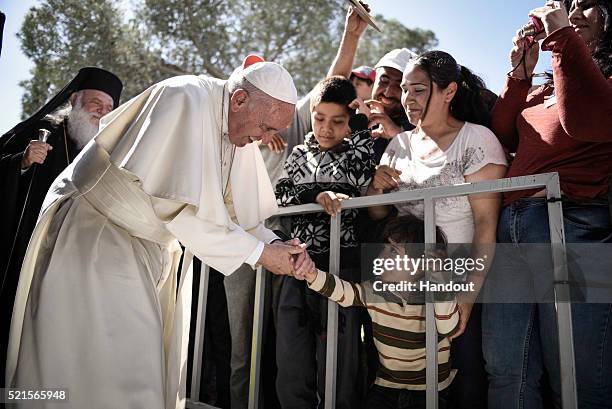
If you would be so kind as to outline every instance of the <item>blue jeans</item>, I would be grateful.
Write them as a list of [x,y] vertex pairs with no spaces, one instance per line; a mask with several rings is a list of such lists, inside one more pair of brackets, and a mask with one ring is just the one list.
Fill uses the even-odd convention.
[[[553,303],[483,304],[483,349],[489,380],[489,409],[519,408],[536,409],[551,406],[560,407],[560,371],[555,308]],[[612,408],[612,304],[575,303],[571,306],[579,408]],[[542,198],[526,198],[513,203],[502,210],[498,226],[497,237],[499,243],[550,243],[547,203]],[[584,204],[563,203],[566,243],[612,243],[612,230],[607,202]],[[517,246],[517,256],[512,262],[494,263],[493,270],[497,277],[506,276],[509,284],[524,271],[529,271],[537,277],[540,266],[530,265],[529,260],[520,257],[521,249]],[[542,396],[542,378],[545,372],[548,376],[552,403],[544,403]]]

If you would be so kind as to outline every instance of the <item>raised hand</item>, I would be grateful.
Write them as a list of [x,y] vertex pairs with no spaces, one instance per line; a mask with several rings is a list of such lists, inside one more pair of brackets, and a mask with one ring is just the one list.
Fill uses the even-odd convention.
[[[348,34],[353,35],[357,37],[361,37],[365,31],[368,25],[366,21],[362,19],[359,15],[355,10],[353,6],[351,6],[347,15],[345,25],[345,33]],[[363,2],[361,3],[368,12],[370,11],[369,6]]]
[[369,118],[370,122],[368,127],[372,127],[379,125],[377,129],[373,130],[371,134],[373,138],[381,137],[387,139],[391,139],[402,132],[402,128],[395,123],[384,111],[384,107],[382,103],[376,100],[367,100],[365,103],[371,111]]
[[272,139],[265,146],[271,151],[276,154],[281,154],[285,149],[287,145],[287,144],[283,138],[279,133],[275,133],[272,137]]
[[537,8],[529,12],[529,16],[538,17],[543,23],[546,35],[549,35],[553,32],[559,29],[570,25],[568,14],[566,9],[561,5],[559,1],[548,1],[545,6]]
[[355,99],[348,105],[350,109],[355,109],[357,114],[361,113],[365,115],[369,118],[371,111],[364,101],[364,100],[359,97]]
[[[515,78],[522,79],[529,79],[533,74],[539,58],[539,49],[537,41],[531,44],[527,38],[521,37],[517,34],[513,39],[513,47],[510,52],[510,60],[513,70],[510,75]],[[540,34],[535,40],[539,40],[544,34]],[[522,61],[524,52],[526,60]]]

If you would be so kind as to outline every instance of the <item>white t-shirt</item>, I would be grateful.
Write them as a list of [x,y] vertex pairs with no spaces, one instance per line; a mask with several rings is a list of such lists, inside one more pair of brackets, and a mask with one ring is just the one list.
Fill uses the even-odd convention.
[[[399,190],[408,190],[465,183],[465,177],[476,172],[488,164],[497,164],[507,166],[506,156],[501,145],[494,134],[486,127],[466,122],[446,151],[441,151],[432,140],[417,140],[419,136],[409,131],[397,135],[389,144],[379,164],[394,167],[402,172]],[[438,199],[435,204],[436,223],[446,235],[448,243],[471,243],[473,239],[474,227],[472,210],[467,196]],[[423,201],[396,204],[400,216],[409,213],[423,218]]]

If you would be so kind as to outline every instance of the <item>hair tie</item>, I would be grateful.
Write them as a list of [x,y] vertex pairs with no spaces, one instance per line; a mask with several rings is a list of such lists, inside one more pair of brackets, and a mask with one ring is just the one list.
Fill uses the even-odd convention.
[[457,77],[460,82],[462,79],[462,68],[460,64],[457,64]]

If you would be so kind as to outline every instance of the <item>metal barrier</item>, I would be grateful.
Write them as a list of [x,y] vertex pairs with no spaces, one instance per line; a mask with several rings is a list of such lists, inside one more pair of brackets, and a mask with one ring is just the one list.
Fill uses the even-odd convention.
[[[571,303],[557,301],[570,299],[565,247],[565,240],[559,178],[557,172],[488,181],[397,192],[380,195],[355,198],[342,203],[342,210],[353,209],[423,200],[424,206],[425,242],[431,244],[435,243],[435,200],[448,197],[463,196],[480,193],[497,193],[545,187],[548,199],[549,228],[552,246],[555,283],[555,298],[560,358],[560,371],[563,409],[577,409],[575,369],[571,314]],[[265,295],[265,273],[261,267],[257,270],[256,283],[248,409],[259,409],[260,371],[263,331],[263,319]],[[190,400],[186,403],[188,408],[215,408],[198,402],[202,359],[208,278],[208,269],[203,267],[200,282],[196,331]],[[438,386],[437,331],[434,315],[434,304],[428,301],[426,308],[426,381],[427,409],[438,409]],[[338,320],[338,304],[329,300],[328,312],[325,405],[325,409],[335,408]],[[330,219],[331,228],[330,239],[330,274],[339,275],[341,213]],[[284,216],[324,211],[319,204],[305,204],[280,209],[279,215]]]

